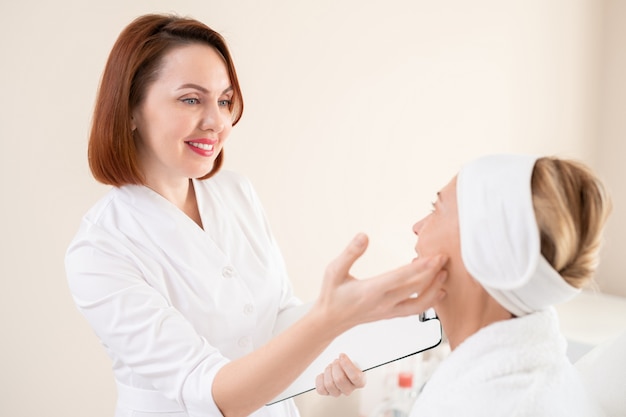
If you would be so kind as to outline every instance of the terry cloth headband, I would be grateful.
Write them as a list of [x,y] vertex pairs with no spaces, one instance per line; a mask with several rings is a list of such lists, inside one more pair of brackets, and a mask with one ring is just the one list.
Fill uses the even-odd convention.
[[517,316],[522,316],[570,299],[581,291],[568,284],[541,254],[540,237],[532,202],[531,178],[537,157],[524,155],[492,155],[477,159],[463,166],[457,177],[457,196],[462,259],[468,271],[485,289],[491,296],[510,312]]

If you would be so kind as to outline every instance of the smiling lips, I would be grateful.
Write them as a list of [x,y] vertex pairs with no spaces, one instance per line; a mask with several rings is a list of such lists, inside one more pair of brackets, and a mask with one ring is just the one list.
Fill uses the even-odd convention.
[[205,139],[197,139],[185,142],[189,147],[193,151],[202,156],[209,157],[213,155],[214,151],[214,146],[217,142],[217,140]]

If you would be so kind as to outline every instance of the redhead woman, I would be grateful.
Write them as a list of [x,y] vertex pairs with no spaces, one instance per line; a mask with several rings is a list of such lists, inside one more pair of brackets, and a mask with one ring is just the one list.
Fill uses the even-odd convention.
[[[357,280],[348,273],[353,262],[366,250],[367,237],[359,234],[327,268],[320,293],[309,313],[278,336],[271,338],[277,316],[299,303],[292,293],[280,253],[252,185],[245,177],[221,169],[227,137],[242,115],[243,101],[233,61],[223,37],[199,21],[168,15],[142,15],[123,29],[109,56],[98,92],[88,150],[90,168],[96,180],[113,187],[84,217],[66,255],[67,278],[73,298],[110,357],[118,393],[116,416],[188,417],[213,416],[299,416],[292,400],[264,406],[281,393],[336,336],[359,323],[420,313],[446,294],[440,289],[446,273],[440,270],[445,258],[439,256],[413,262],[368,280]],[[344,356],[332,365],[323,383],[328,394],[348,393],[364,384],[362,372]]]

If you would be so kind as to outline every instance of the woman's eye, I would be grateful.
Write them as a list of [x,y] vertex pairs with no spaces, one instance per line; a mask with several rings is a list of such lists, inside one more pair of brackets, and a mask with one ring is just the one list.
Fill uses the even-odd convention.
[[229,107],[229,109],[232,103],[232,101],[230,100],[219,100],[218,103],[220,106],[225,107]]
[[182,99],[181,101],[187,104],[193,104],[191,105],[199,104],[199,99],[197,98],[184,98],[186,99]]

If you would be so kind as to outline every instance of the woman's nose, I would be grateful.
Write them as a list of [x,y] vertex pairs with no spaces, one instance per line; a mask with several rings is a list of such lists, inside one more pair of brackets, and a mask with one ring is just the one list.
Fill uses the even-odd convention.
[[422,228],[423,223],[425,219],[422,219],[413,225],[413,231],[415,235],[419,236],[419,234]]
[[224,128],[225,124],[223,118],[224,116],[220,108],[217,103],[207,107],[203,115],[200,128],[206,131],[212,131],[216,133],[221,132]]

